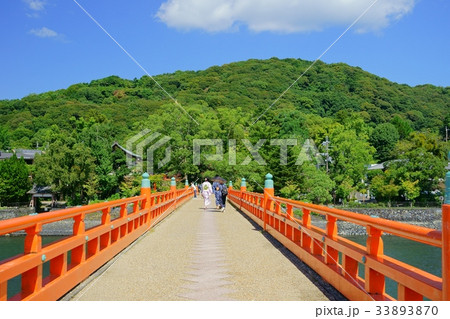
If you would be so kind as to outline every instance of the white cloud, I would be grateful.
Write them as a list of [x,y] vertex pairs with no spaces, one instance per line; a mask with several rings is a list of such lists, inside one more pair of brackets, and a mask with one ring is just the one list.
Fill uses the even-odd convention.
[[34,11],[41,11],[45,9],[46,2],[41,0],[23,0],[28,6],[28,8]]
[[43,27],[39,29],[33,29],[29,31],[29,33],[42,38],[51,38],[60,37],[60,35],[56,32],[52,30],[45,27]]
[[[182,30],[200,29],[209,32],[215,32],[235,30],[244,25],[254,32],[261,32],[266,31],[287,33],[298,32],[319,31],[330,26],[348,26],[375,0],[167,0],[160,7],[156,15],[167,26]],[[387,27],[391,21],[399,19],[412,10],[416,0],[379,0],[355,27],[360,32],[375,31]]]
[[45,12],[45,7],[48,3],[44,0],[22,0],[27,6],[27,11],[26,15],[31,18],[39,18],[42,12]]

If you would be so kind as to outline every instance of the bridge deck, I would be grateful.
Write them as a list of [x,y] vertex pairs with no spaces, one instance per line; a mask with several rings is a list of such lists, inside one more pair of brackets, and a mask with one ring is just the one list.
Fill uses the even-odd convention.
[[333,289],[277,242],[261,231],[259,227],[249,221],[229,204],[225,212],[219,212],[214,209],[203,211],[201,199],[193,199],[177,210],[159,225],[136,241],[133,245],[123,252],[79,288],[67,296],[65,300],[325,300],[341,298]]

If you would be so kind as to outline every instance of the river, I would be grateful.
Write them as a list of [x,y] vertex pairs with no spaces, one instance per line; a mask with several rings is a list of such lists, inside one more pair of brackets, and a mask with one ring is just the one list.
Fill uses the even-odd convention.
[[[5,259],[10,258],[19,254],[23,253],[24,242],[25,236],[0,236],[0,262]],[[20,275],[8,281],[8,298],[13,296],[20,292],[21,281],[21,277]],[[65,237],[61,236],[42,236],[42,244],[46,245]],[[43,269],[43,275],[44,277],[48,276],[49,272],[49,263],[45,262]]]

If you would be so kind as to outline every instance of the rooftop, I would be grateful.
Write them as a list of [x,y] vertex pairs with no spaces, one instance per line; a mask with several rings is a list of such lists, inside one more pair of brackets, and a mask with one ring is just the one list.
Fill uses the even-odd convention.
[[0,160],[3,160],[11,158],[15,153],[17,157],[18,158],[24,158],[24,160],[32,160],[35,158],[36,154],[42,154],[42,152],[43,151],[39,150],[21,149],[18,149],[10,151],[4,152],[6,151],[0,151]]
[[137,159],[138,161],[143,159],[142,158],[140,155],[135,154],[129,150],[126,149],[117,142],[114,142],[111,147],[112,147],[113,150],[116,146],[117,147],[123,151],[123,152],[132,157]]

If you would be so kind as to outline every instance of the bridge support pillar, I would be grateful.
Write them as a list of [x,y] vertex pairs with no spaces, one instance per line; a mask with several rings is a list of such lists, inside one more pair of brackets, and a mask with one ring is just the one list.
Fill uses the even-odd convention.
[[268,211],[274,210],[273,209],[274,205],[273,203],[274,191],[273,176],[269,173],[265,176],[264,195],[263,207],[264,209],[264,230],[266,230],[269,216]]

